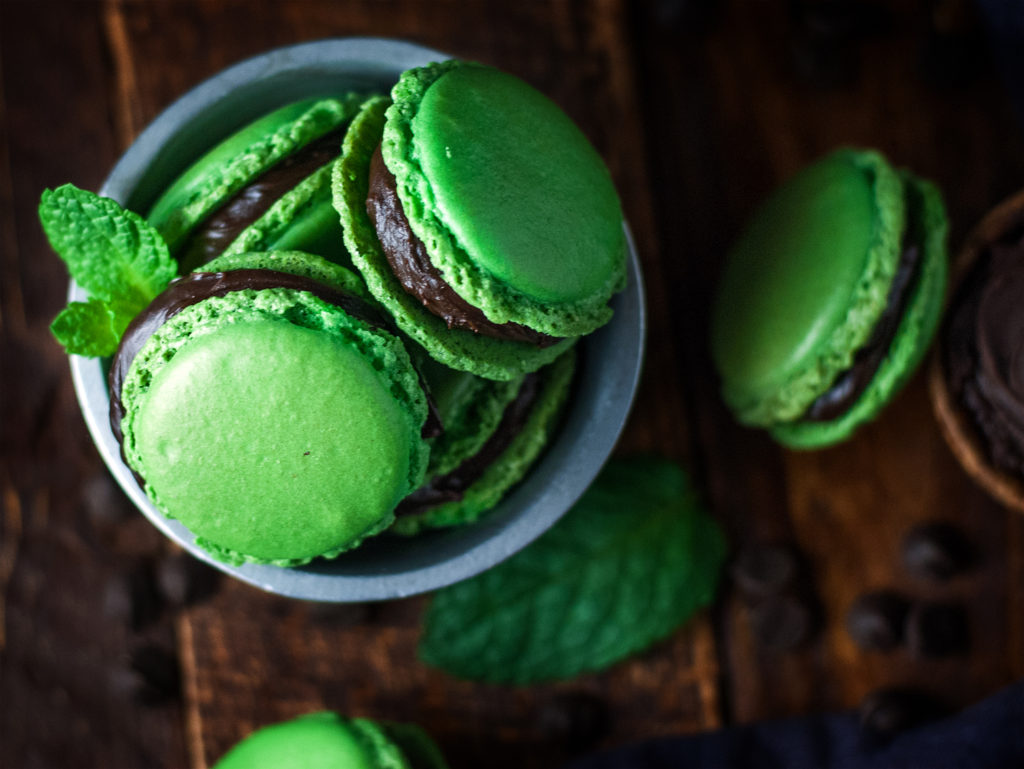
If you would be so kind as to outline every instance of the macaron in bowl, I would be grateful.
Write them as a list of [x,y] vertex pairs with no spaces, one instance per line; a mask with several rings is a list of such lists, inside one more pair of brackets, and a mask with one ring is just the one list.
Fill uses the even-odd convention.
[[[250,551],[251,544],[225,543],[225,553],[202,548],[212,537],[191,531],[180,519],[167,518],[148,495],[123,459],[110,423],[105,360],[71,356],[72,373],[84,416],[100,452],[126,493],[158,528],[196,556],[245,581],[280,594],[314,600],[355,601],[387,599],[429,590],[471,576],[519,550],[553,524],[587,487],[611,451],[631,405],[641,363],[644,318],[642,289],[637,257],[625,230],[627,286],[609,300],[613,319],[577,343],[572,384],[555,386],[536,402],[560,403],[530,434],[541,437],[542,448],[505,446],[500,456],[533,453],[531,468],[510,482],[483,473],[478,491],[501,489],[502,501],[470,525],[439,528],[425,523],[416,537],[374,536],[330,560],[318,557],[303,565],[282,566],[273,562],[294,560]],[[253,123],[290,105],[333,99],[361,106],[369,94],[386,94],[404,71],[445,59],[443,54],[403,42],[374,39],[325,40],[269,52],[230,68],[197,87],[167,109],[140,135],[109,176],[101,193],[138,212],[151,212],[167,190],[206,154]],[[439,518],[454,524],[478,518],[471,505]],[[260,248],[258,237],[244,247],[228,245],[226,258],[246,259],[246,248]],[[231,330],[216,322],[196,319],[196,325],[212,329],[211,340]],[[403,427],[401,442],[414,448],[423,436]],[[72,283],[69,299],[89,299],[84,289]],[[245,564],[231,564],[219,557],[242,553]],[[423,347],[406,343],[412,359],[423,357]],[[318,184],[315,209],[322,210],[325,188]],[[563,370],[556,361],[539,372]],[[146,396],[140,393],[134,405],[145,408]],[[400,408],[396,419],[400,424],[409,416]],[[139,467],[150,473],[145,457],[139,457]],[[348,131],[348,111],[338,125]],[[414,483],[414,472],[396,486]],[[254,310],[247,305],[238,313],[246,317]],[[437,468],[423,467],[425,480]],[[521,383],[521,374],[505,380]]]
[[951,303],[930,365],[929,386],[934,411],[948,445],[969,475],[992,496],[1010,509],[1024,512],[1024,192],[1017,192],[986,215],[968,237],[956,260]]
[[778,442],[793,448],[819,448],[845,440],[861,425],[874,418],[910,376],[923,357],[938,324],[947,280],[946,217],[940,194],[932,184],[892,165],[877,151],[844,148],[830,153],[782,184],[753,214],[728,256],[713,307],[711,347],[725,402],[742,424],[767,429]]
[[401,340],[387,329],[376,310],[358,295],[362,289],[355,275],[318,257],[300,252],[277,251],[216,259],[202,270],[173,282],[130,323],[111,362],[111,429],[121,442],[122,455],[162,514],[182,522],[196,537],[196,544],[226,563],[266,563],[293,567],[319,557],[332,558],[391,525],[395,506],[422,483],[429,451],[423,436],[428,415],[427,394]]
[[478,64],[451,60],[405,71],[386,97],[366,102],[346,136],[341,162],[335,167],[334,194],[351,256],[375,297],[390,311],[399,327],[441,364],[491,379],[509,379],[534,370],[558,357],[579,337],[595,330],[611,319],[610,299],[626,285],[626,244],[621,207],[607,168],[587,139],[559,107],[517,77]]

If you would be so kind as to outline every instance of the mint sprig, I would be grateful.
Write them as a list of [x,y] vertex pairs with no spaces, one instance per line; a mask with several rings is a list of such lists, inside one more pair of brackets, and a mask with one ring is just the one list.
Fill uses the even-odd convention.
[[140,216],[123,208],[115,201],[67,184],[56,189],[43,191],[39,208],[39,217],[50,244],[66,264],[73,279],[90,294],[89,302],[73,302],[59,314],[51,326],[52,332],[69,353],[94,356],[112,354],[127,325],[176,275],[177,267],[162,236]]
[[583,672],[601,670],[669,635],[701,607],[712,601],[726,549],[720,528],[702,509],[684,472],[666,459],[612,460],[573,509],[556,526],[525,550],[481,575],[437,592],[427,614],[419,651],[423,661],[459,677],[498,683],[527,683],[568,678]]

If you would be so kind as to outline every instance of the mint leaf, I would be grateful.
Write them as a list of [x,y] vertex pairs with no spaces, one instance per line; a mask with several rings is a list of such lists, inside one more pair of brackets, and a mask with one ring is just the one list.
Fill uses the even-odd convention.
[[89,356],[107,356],[115,353],[121,333],[114,328],[114,315],[105,302],[97,299],[91,299],[87,302],[71,302],[55,319],[51,325],[51,331],[68,353]]
[[[77,310],[56,320],[54,332],[66,347],[65,339],[75,340],[76,349],[107,349],[110,340],[104,336],[90,337],[105,332],[99,320],[101,315],[97,302],[102,303],[111,315],[110,327],[118,338],[127,325],[176,275],[177,267],[162,236],[140,216],[123,208],[114,201],[68,184],[42,193],[38,216],[53,248],[67,265],[73,279],[91,295],[92,310]],[[76,331],[70,324],[80,320],[85,324]]]
[[479,576],[437,592],[427,614],[419,651],[422,661],[463,678],[503,683],[524,683],[565,678],[606,667],[666,636],[712,599],[725,553],[725,540],[716,523],[701,508],[685,474],[678,466],[664,459],[639,459],[611,461],[573,509],[552,529],[525,550]]

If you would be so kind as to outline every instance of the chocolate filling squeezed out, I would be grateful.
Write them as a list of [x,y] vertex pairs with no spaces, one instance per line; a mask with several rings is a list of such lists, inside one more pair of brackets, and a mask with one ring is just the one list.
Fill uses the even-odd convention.
[[989,459],[998,470],[1019,477],[1024,477],[1024,299],[1024,226],[1020,226],[983,253],[962,287],[944,334],[943,358],[951,395],[961,405],[971,421]]
[[218,256],[247,228],[261,217],[281,198],[303,180],[339,155],[344,129],[336,129],[282,159],[246,186],[242,188],[203,222],[188,238],[179,253],[183,271],[190,271],[208,263]]
[[418,299],[429,312],[443,319],[449,328],[463,328],[495,339],[523,342],[542,348],[556,344],[560,339],[536,331],[520,324],[512,323],[499,324],[491,322],[479,308],[474,307],[457,294],[431,262],[423,243],[411,229],[397,194],[395,177],[385,165],[379,145],[371,158],[369,174],[369,189],[366,206],[386,258],[394,275],[406,292]]
[[[194,273],[175,280],[159,295],[129,324],[112,359],[108,377],[110,400],[109,418],[112,430],[118,442],[123,444],[123,435],[120,427],[125,411],[121,396],[123,384],[134,358],[150,336],[168,320],[186,308],[212,297],[220,297],[232,292],[246,289],[261,290],[279,288],[306,291],[352,316],[376,328],[389,330],[385,321],[374,309],[357,297],[345,293],[310,278],[264,269],[243,269],[216,273]],[[428,416],[423,428],[423,437],[434,437],[440,433],[441,428],[435,405],[428,394]]]
[[522,430],[539,395],[542,375],[535,372],[525,376],[517,395],[506,407],[496,429],[476,454],[468,458],[448,474],[431,479],[400,502],[395,511],[395,516],[406,516],[422,513],[445,502],[462,500],[466,490],[481,477],[490,466],[511,444],[513,440]]
[[[851,367],[834,382],[831,387],[814,401],[803,415],[800,421],[831,421],[847,413],[860,398],[876,375],[891,346],[921,270],[921,246],[918,242],[905,243],[888,295],[886,307],[879,318],[867,343],[855,353]],[[912,227],[908,227],[908,239],[910,235]]]

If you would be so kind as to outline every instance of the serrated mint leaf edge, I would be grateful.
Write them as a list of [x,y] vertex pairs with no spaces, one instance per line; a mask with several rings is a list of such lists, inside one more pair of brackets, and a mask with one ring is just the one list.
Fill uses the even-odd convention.
[[[500,669],[493,667],[496,661],[471,656],[463,659],[446,655],[446,639],[453,635],[450,630],[489,622],[487,615],[496,611],[499,615],[535,614],[529,603],[521,610],[510,608],[535,591],[538,583],[544,590],[563,582],[575,593],[579,584],[570,577],[579,571],[579,561],[559,567],[552,580],[552,572],[532,575],[533,585],[522,586],[510,597],[504,585],[515,578],[504,576],[509,568],[517,569],[520,577],[532,568],[529,548],[498,567],[466,582],[438,591],[427,615],[419,650],[422,661],[461,677],[498,683],[522,684],[569,678],[582,673],[601,670],[667,637],[713,598],[726,548],[724,535],[713,518],[698,506],[696,496],[679,467],[660,459],[654,470],[669,491],[669,495],[644,495],[646,504],[656,504],[656,510],[645,517],[645,528],[668,524],[673,513],[687,516],[688,535],[681,532],[671,538],[640,539],[641,543],[662,541],[669,549],[658,556],[661,570],[671,558],[673,549],[689,549],[692,556],[682,569],[674,573],[675,581],[686,585],[685,590],[672,592],[670,599],[672,606],[649,630],[631,637],[627,634],[625,643],[612,638],[588,655],[577,655],[568,661],[564,658],[572,649],[561,648],[520,668],[504,664]],[[627,547],[606,544],[596,555],[617,552],[624,557],[650,548],[646,545]],[[629,474],[632,460],[617,460],[618,465],[610,468],[612,475]],[[564,558],[575,548],[564,548],[557,557]],[[614,599],[609,602],[609,613],[616,612]],[[608,535],[608,542],[615,543],[615,535]],[[488,640],[494,633],[484,633],[484,641]],[[698,542],[688,546],[682,539]],[[657,596],[653,594],[648,603],[653,603]],[[569,558],[579,558],[577,550]],[[629,533],[638,536],[636,528]],[[587,557],[595,558],[592,550]]]
[[[115,200],[66,184],[52,190],[47,188],[42,194],[38,211],[43,230],[54,250],[66,265],[73,280],[90,294],[90,301],[104,302],[110,314],[115,343],[114,348],[131,320],[148,305],[176,275],[177,267],[161,234],[137,214],[122,207]],[[101,347],[68,345],[73,336],[59,333],[55,328],[63,312],[50,324],[54,335],[70,354],[80,354],[92,357],[112,354],[113,349],[103,353],[84,352]],[[105,351],[110,345],[100,345]]]

